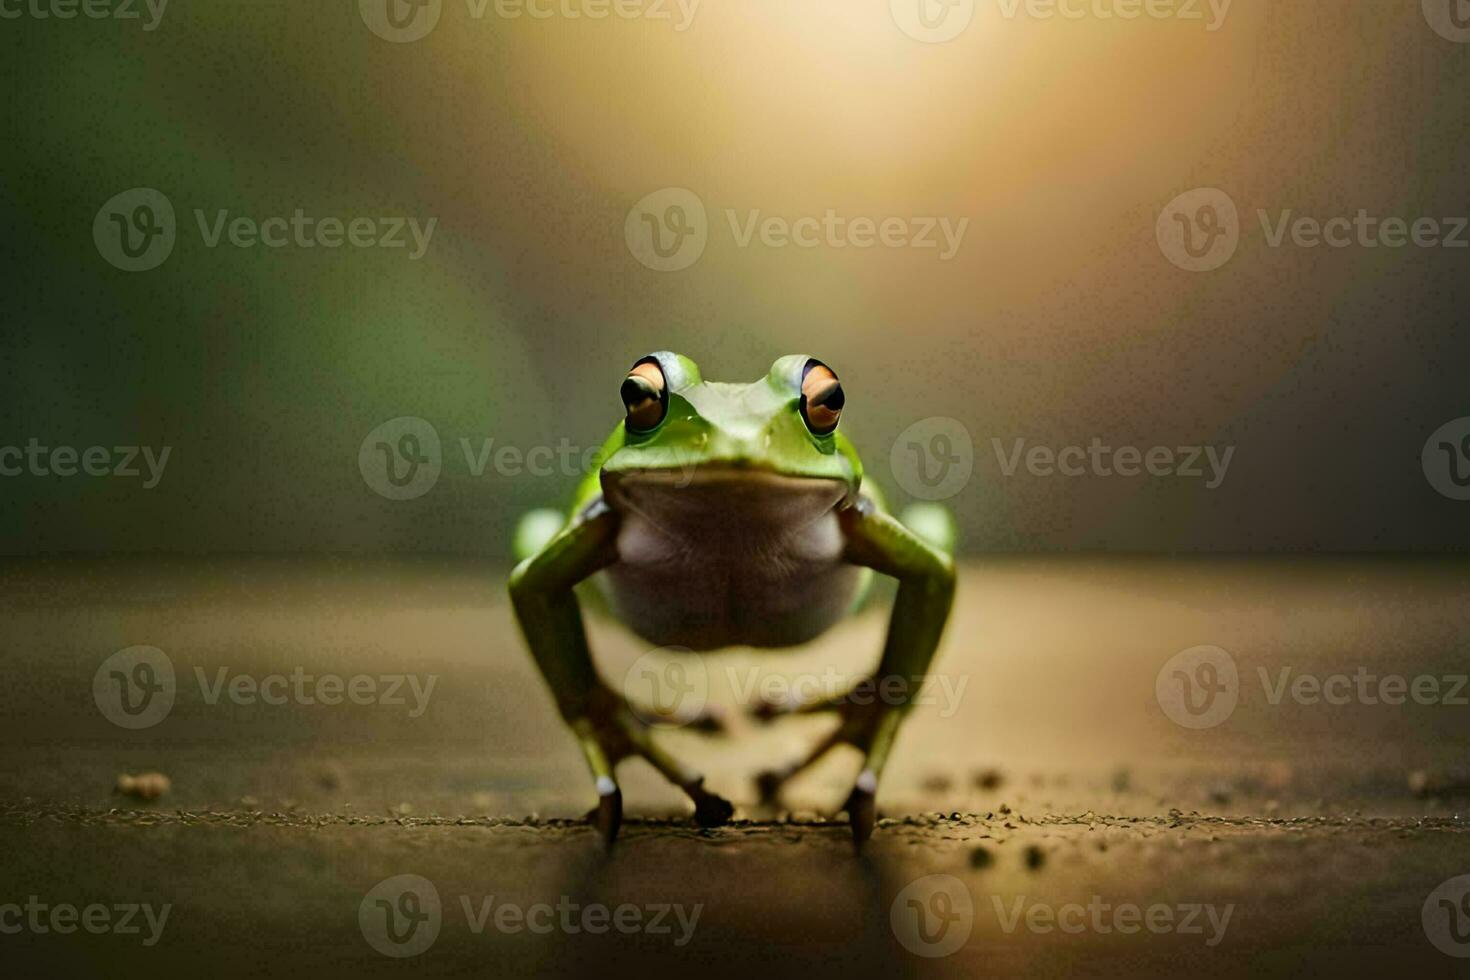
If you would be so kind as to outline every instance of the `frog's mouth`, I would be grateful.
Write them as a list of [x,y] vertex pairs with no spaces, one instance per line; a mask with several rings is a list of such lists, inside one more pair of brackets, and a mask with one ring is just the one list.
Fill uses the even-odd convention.
[[848,495],[848,487],[841,479],[794,475],[749,466],[706,464],[698,466],[642,469],[603,473],[602,481],[604,497],[614,509],[643,514],[661,524],[670,519],[724,513],[733,519],[772,523],[819,515],[840,505]]

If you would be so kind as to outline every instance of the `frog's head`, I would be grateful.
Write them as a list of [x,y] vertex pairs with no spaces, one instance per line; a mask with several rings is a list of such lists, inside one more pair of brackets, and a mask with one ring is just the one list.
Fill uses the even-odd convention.
[[838,431],[845,395],[833,369],[807,354],[778,358],[764,378],[746,385],[704,381],[696,364],[684,356],[661,350],[637,361],[621,381],[620,394],[626,413],[623,425],[610,441],[602,471],[604,479],[692,480],[699,476],[762,475],[839,483],[846,499],[855,499],[862,476],[861,464],[850,442]]

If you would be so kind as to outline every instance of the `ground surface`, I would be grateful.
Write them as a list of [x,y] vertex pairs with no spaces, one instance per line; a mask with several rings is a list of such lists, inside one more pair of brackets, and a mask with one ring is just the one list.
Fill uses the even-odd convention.
[[[662,739],[740,806],[735,825],[704,833],[688,824],[680,795],[632,763],[623,776],[630,820],[610,857],[579,818],[594,800],[587,776],[509,622],[499,568],[470,563],[223,560],[31,562],[0,565],[0,651],[7,681],[0,697],[0,931],[21,920],[3,906],[169,905],[155,943],[141,913],[139,934],[55,932],[46,916],[0,935],[0,954],[40,975],[615,975],[638,967],[714,976],[858,975],[1282,975],[1326,971],[1464,976],[1470,962],[1441,952],[1426,927],[1460,952],[1431,892],[1470,869],[1470,808],[1465,795],[1470,712],[1450,691],[1470,666],[1463,639],[1470,565],[1440,562],[1004,558],[965,566],[959,606],[930,689],[935,694],[906,727],[879,797],[884,820],[864,856],[854,858],[843,823],[826,820],[852,779],[854,760],[838,755],[793,785],[783,807],[758,808],[749,777],[800,752],[824,727],[816,718],[761,728],[737,716],[729,738],[671,730]],[[735,715],[760,677],[857,674],[873,662],[884,622],[877,610],[799,654],[720,656],[694,676]],[[1239,669],[1234,711],[1213,727],[1193,730],[1172,722],[1156,698],[1156,679],[1175,654],[1202,644],[1226,649]],[[130,731],[109,721],[93,691],[94,677],[113,652],[139,644],[164,650],[176,679],[175,704],[155,725]],[[259,683],[274,675],[340,676],[414,674],[426,699],[379,679],[370,704],[325,704],[288,694],[280,705],[216,690],[221,671]],[[1438,678],[1438,703],[1393,705],[1355,694],[1341,705],[1273,693],[1283,670],[1323,680],[1338,674]],[[592,627],[603,672],[620,680],[645,650],[611,626]],[[119,773],[165,772],[172,790],[152,804],[113,792]],[[403,904],[404,874],[430,882],[440,912],[386,940],[387,914],[431,916],[432,895],[410,882],[421,904]],[[626,933],[598,918],[623,914]]]

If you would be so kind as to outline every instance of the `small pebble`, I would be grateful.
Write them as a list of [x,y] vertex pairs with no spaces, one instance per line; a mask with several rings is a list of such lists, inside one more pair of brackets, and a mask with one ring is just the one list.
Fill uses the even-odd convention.
[[171,780],[166,775],[156,772],[147,772],[137,775],[119,774],[115,786],[116,792],[142,800],[152,801],[168,793],[171,788]]

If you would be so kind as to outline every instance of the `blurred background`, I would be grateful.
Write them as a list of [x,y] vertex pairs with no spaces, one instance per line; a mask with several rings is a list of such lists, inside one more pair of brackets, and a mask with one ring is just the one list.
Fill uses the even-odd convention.
[[[1271,247],[1257,215],[1445,217],[1467,214],[1469,48],[1432,29],[1418,3],[1198,3],[1199,19],[1007,16],[1011,4],[980,2],[952,40],[927,44],[899,0],[751,0],[638,6],[640,17],[507,17],[473,0],[174,3],[133,20],[20,16],[0,22],[0,70],[12,95],[0,106],[5,315],[0,338],[0,445],[172,447],[160,479],[21,474],[0,479],[0,551],[9,554],[140,551],[504,554],[518,512],[567,498],[576,467],[526,472],[494,451],[596,447],[621,417],[616,386],[634,358],[663,347],[690,355],[712,380],[755,380],[780,354],[809,351],[836,366],[849,393],[845,422],[873,478],[903,504],[912,485],[889,464],[900,433],[928,419],[954,419],[970,442],[971,476],[953,496],[966,551],[1463,551],[1470,543],[1461,503],[1434,491],[1420,458],[1431,432],[1470,411],[1464,384],[1470,252],[1440,247]],[[1095,436],[1108,446],[1235,447],[1225,479],[1041,475],[1000,465],[1016,446],[1087,446]],[[220,219],[290,217],[434,221],[426,247],[317,247],[208,244]],[[824,217],[968,221],[957,251],[908,247],[777,246],[742,234],[752,220]],[[1155,229],[1177,196],[1198,187],[1220,189],[1239,208],[1238,248],[1220,269],[1195,273],[1172,262]],[[358,462],[369,433],[402,416],[424,420],[441,442],[437,480],[410,500],[377,492]],[[160,193],[175,213],[173,250],[150,271],[117,268],[93,235],[114,197],[137,187]],[[629,244],[646,198],[673,187],[695,196],[702,253],[675,272],[649,268]]]

